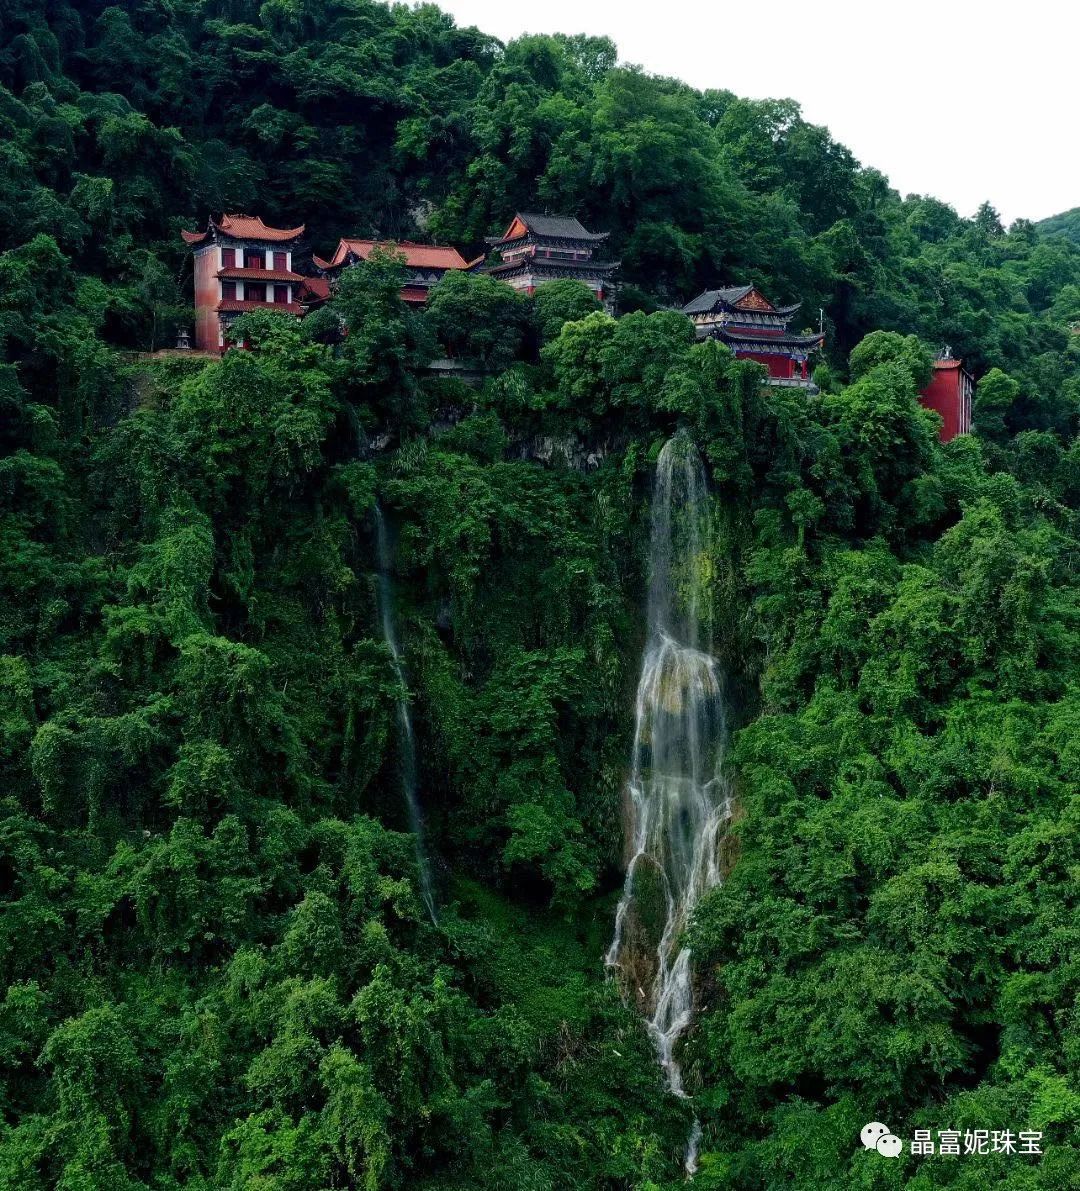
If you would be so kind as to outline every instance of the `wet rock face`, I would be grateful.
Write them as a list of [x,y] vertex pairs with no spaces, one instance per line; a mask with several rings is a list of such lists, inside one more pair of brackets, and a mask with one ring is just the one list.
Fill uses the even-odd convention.
[[[626,443],[611,437],[586,442],[572,435],[558,437],[537,435],[514,443],[508,453],[511,458],[539,463],[545,466],[563,468],[584,472],[595,470],[611,455],[624,451]],[[458,424],[467,415],[467,410],[460,408],[440,409],[428,429],[428,434],[436,436]],[[363,453],[365,457],[383,454],[398,445],[396,438],[389,431],[372,435],[365,443]]]
[[617,910],[614,937],[606,957],[627,995],[642,1011],[672,1092],[684,1094],[675,1046],[691,1020],[694,1001],[691,956],[683,941],[684,930],[701,895],[721,881],[720,843],[731,817],[732,796],[723,761],[727,735],[722,679],[711,652],[706,584],[709,571],[709,513],[703,465],[691,441],[680,434],[666,444],[657,462],[650,541],[649,632],[636,696],[635,731],[626,811],[629,860],[623,894]]
[[425,837],[424,819],[418,791],[416,746],[408,695],[403,655],[398,643],[394,615],[394,599],[392,579],[392,554],[389,531],[380,504],[376,501],[374,508],[379,569],[376,576],[379,611],[384,641],[389,652],[393,671],[399,690],[397,701],[398,739],[402,787],[414,846],[420,896],[432,922],[437,922],[437,910]]
[[536,436],[517,444],[514,453],[517,458],[540,463],[549,466],[560,466],[583,472],[594,470],[611,454],[619,449],[619,445],[609,438],[586,443],[574,436],[556,438],[549,436]]

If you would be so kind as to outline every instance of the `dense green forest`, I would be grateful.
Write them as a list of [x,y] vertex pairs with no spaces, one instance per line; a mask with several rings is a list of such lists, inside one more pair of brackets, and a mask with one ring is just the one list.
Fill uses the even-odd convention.
[[[0,62],[0,1185],[13,1191],[641,1189],[679,1187],[690,1119],[702,1122],[700,1188],[1063,1188],[1080,1184],[1080,611],[1076,579],[1080,518],[1080,246],[1022,220],[1005,229],[989,203],[968,220],[932,197],[900,196],[787,100],[753,102],[623,68],[607,39],[528,36],[506,46],[439,13],[356,0],[144,0],[114,4],[1,0]],[[620,818],[643,622],[651,474],[661,445],[681,427],[706,461],[716,540],[702,570],[732,714],[731,770],[738,820],[723,845],[727,880],[703,899],[691,927],[699,1011],[682,1047],[688,1101],[668,1094],[640,1019],[602,969],[624,862]],[[410,235],[475,247],[520,207],[567,211],[604,230],[623,265],[622,316],[612,320],[573,282],[523,297],[481,275],[447,278],[420,315],[398,301],[402,269],[391,255],[347,271],[331,309],[298,323],[263,313],[244,316],[251,350],[213,361],[144,358],[189,317],[191,263],[176,233],[223,209],[255,211],[284,227],[305,221],[316,249],[344,234]],[[749,281],[826,319],[819,395],[762,389],[759,369],[706,342],[670,306],[719,281]],[[425,913],[402,795],[396,705],[404,690],[378,622],[375,502],[394,532],[394,590],[440,916]],[[915,1129],[1039,1130],[1045,1153],[885,1158],[857,1142],[868,1119],[910,1138]],[[976,433],[942,446],[916,395],[944,343],[977,373]],[[441,347],[490,371],[480,389],[427,377],[423,366]]]
[[1036,226],[1041,233],[1048,236],[1063,235],[1075,242],[1080,242],[1080,206],[1040,221]]

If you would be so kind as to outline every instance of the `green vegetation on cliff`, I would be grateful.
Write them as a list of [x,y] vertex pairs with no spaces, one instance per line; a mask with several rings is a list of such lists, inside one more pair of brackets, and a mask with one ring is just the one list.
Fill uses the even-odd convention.
[[[606,40],[527,37],[505,48],[437,13],[363,3],[18,4],[0,13],[0,585],[0,1185],[17,1189],[320,1188],[676,1188],[691,1114],[702,1119],[701,1188],[1069,1187],[1079,1179],[1080,610],[1077,599],[1080,341],[1067,331],[1080,285],[1080,247],[922,198],[903,200],[787,102],[752,102],[619,68]],[[623,860],[620,821],[642,621],[650,474],[660,444],[685,426],[706,460],[719,539],[708,568],[717,647],[728,675],[739,813],[728,881],[704,900],[692,928],[701,1012],[682,1049],[690,1104],[666,1095],[648,1038],[600,969]],[[167,343],[188,302],[176,229],[224,206],[311,225],[316,240],[372,231],[475,242],[515,208],[541,203],[612,229],[633,312],[611,321],[570,285],[523,298],[481,276],[445,282],[423,316],[402,307],[392,258],[351,270],[335,305],[350,334],[334,343],[335,318],[246,317],[251,351],[205,361],[134,362],[131,351]],[[761,389],[757,373],[662,306],[713,280],[744,278],[825,311],[830,347],[819,396]],[[375,499],[394,528],[397,632],[405,651],[441,920],[433,927],[419,898],[395,749],[397,682],[376,609]],[[1043,1130],[1045,1155],[887,1160],[858,1146],[858,1128],[874,1118],[908,1138],[916,1128]],[[942,446],[915,396],[928,351],[946,341],[980,372],[975,434]],[[493,369],[482,389],[427,379],[421,366],[437,345]]]
[[1040,232],[1047,236],[1062,235],[1074,242],[1080,243],[1080,206],[1038,222],[1037,227]]

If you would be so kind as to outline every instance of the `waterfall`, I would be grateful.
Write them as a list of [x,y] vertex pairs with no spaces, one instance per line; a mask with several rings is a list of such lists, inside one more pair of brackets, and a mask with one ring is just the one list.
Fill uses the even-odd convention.
[[377,536],[378,566],[378,604],[384,641],[390,651],[393,670],[398,683],[397,716],[402,783],[415,850],[421,897],[433,924],[438,920],[425,844],[423,818],[417,788],[417,762],[415,740],[403,659],[396,637],[391,573],[392,559],[388,530],[380,504],[376,501],[374,511]]
[[[718,853],[719,836],[730,818],[731,794],[722,763],[727,736],[721,677],[711,647],[705,588],[710,566],[708,502],[703,464],[691,440],[681,432],[664,445],[657,463],[651,516],[648,633],[636,696],[635,726],[627,802],[630,857],[606,962],[640,1006],[671,1091],[686,1096],[674,1047],[690,1022],[693,1009],[691,954],[682,941],[682,933],[699,898],[721,880]],[[695,1172],[701,1131],[696,1120],[686,1148],[685,1163],[688,1174]]]

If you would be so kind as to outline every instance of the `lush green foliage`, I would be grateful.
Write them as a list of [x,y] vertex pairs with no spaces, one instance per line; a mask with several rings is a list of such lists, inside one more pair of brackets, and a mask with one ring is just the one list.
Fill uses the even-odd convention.
[[1039,231],[1046,235],[1063,235],[1075,242],[1080,242],[1080,208],[1074,208],[1067,211],[1040,221],[1037,225]]
[[[505,48],[436,12],[348,2],[35,6],[13,2],[0,16],[0,472],[0,1079],[0,1184],[14,1188],[601,1188],[675,1187],[692,1108],[705,1127],[700,1187],[1064,1187],[1076,1183],[1080,1115],[1078,533],[1080,251],[1021,222],[1005,233],[989,207],[967,221],[931,198],[902,199],[787,102],[754,103],[625,70],[600,38],[525,38]],[[619,818],[641,625],[649,478],[658,445],[679,425],[697,440],[710,474],[718,537],[708,574],[717,648],[728,671],[741,821],[725,849],[732,871],[693,923],[702,1010],[684,1049],[692,1106],[665,1095],[644,1030],[599,971],[622,860]],[[552,286],[528,300],[480,276],[448,279],[421,317],[399,303],[400,267],[390,254],[348,272],[332,312],[304,323],[246,315],[247,351],[213,362],[134,358],[165,339],[185,306],[175,228],[224,206],[337,232],[418,233],[417,219],[464,245],[539,202],[611,229],[634,312],[611,320],[579,286]],[[824,308],[831,350],[820,397],[760,388],[759,374],[658,306],[728,277]],[[378,498],[394,530],[397,631],[405,649],[441,918],[432,926],[418,896],[395,747],[397,680],[376,614],[373,508]],[[895,1128],[1042,1128],[1046,1156],[885,1161],[856,1147],[858,1127],[876,1117]],[[980,372],[975,435],[942,447],[915,396],[931,350],[946,341]],[[489,368],[481,389],[425,376],[432,353]]]

